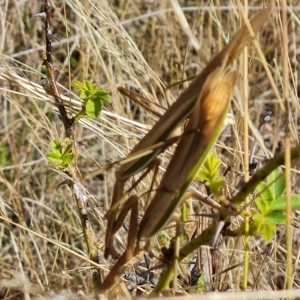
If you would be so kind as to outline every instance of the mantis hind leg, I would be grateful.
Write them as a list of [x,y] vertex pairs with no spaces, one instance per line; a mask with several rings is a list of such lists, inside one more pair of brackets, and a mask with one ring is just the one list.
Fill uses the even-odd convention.
[[136,195],[131,198],[132,201],[131,206],[128,205],[126,213],[131,208],[131,214],[130,219],[129,230],[127,240],[127,248],[125,252],[121,256],[117,262],[110,271],[109,275],[106,277],[101,286],[100,294],[104,294],[113,288],[113,286],[117,284],[119,279],[121,276],[126,266],[134,256],[135,252],[135,246],[137,238],[137,232],[138,206],[138,202],[133,200],[137,200]]

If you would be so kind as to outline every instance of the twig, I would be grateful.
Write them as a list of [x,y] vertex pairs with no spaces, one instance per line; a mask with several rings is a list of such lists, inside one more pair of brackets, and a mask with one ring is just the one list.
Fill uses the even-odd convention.
[[[55,74],[55,68],[53,64],[52,51],[52,38],[56,39],[51,30],[50,25],[51,5],[49,0],[45,0],[44,5],[44,13],[35,15],[44,18],[46,39],[46,54],[42,54],[43,62],[47,71],[47,75],[50,87],[50,91],[53,96],[59,111],[62,123],[63,123],[66,137],[72,139],[72,146],[70,151],[75,157],[76,151],[74,136],[74,118],[68,116],[66,108],[58,90]],[[82,228],[88,251],[89,256],[92,261],[99,264],[99,261],[97,247],[91,226],[87,213],[86,204],[88,197],[83,190],[82,186],[80,173],[77,166],[76,157],[71,164],[71,168],[64,169],[64,172],[72,179],[68,182],[73,192],[73,196],[76,202],[81,222]],[[93,266],[91,270],[92,279],[95,289],[98,290],[101,283],[99,268]]]

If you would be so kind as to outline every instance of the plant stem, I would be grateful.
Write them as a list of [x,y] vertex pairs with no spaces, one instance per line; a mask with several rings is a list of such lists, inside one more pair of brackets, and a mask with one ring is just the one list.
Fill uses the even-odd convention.
[[[241,189],[230,201],[234,204],[236,205],[240,205],[251,192],[256,188],[258,184],[262,181],[273,171],[280,166],[284,164],[285,160],[285,154],[286,153],[282,152],[276,155],[275,155],[273,159],[270,159],[266,165],[260,169],[256,171],[256,172],[251,178]],[[300,145],[298,145],[290,149],[291,160],[295,159],[300,157]]]
[[[51,7],[50,0],[45,0],[44,4],[46,44],[46,54],[42,54],[43,62],[47,71],[47,76],[49,83],[51,92],[57,105],[60,115],[61,120],[64,126],[66,138],[71,138],[73,142],[70,152],[76,154],[74,135],[74,118],[68,116],[67,111],[61,98],[57,86],[55,74],[55,68],[53,64],[51,41],[54,37],[50,27],[50,23]],[[80,217],[82,229],[87,247],[89,256],[92,261],[96,263],[99,263],[97,247],[89,219],[87,214],[86,203],[88,197],[82,188],[80,172],[77,166],[76,157],[71,164],[71,168],[64,170],[64,173],[71,178],[69,185],[73,191],[73,196],[76,202],[78,211]],[[99,290],[101,283],[99,268],[93,266],[91,270],[93,284],[96,291]]]
[[[189,255],[195,250],[199,248],[200,246],[205,245],[211,240],[212,240],[215,234],[217,228],[215,223],[213,223],[207,228],[197,237],[192,240],[180,249],[179,253],[178,262],[180,262]],[[169,285],[174,273],[174,261],[175,263],[174,257],[171,257],[167,263],[168,265],[167,269],[162,272],[160,276],[159,280],[157,284],[153,290],[150,295],[152,297],[157,296],[158,292],[169,288]]]

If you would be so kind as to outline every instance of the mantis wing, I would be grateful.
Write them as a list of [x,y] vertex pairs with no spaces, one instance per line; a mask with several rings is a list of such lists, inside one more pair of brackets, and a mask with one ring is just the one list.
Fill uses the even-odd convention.
[[195,108],[191,115],[182,137],[163,177],[161,183],[140,224],[138,239],[147,239],[156,234],[168,223],[188,187],[194,179],[207,156],[208,153],[222,130],[224,120],[228,110],[232,93],[236,80],[236,71],[226,74],[223,79],[216,70],[207,80],[200,95]]
[[[217,69],[220,69],[220,72],[224,72],[227,66],[229,66],[236,57],[240,54],[242,50],[256,36],[251,36],[246,25],[243,25],[233,37],[229,43],[212,59],[198,76],[194,80],[186,90],[179,96],[177,100],[155,124],[152,128],[138,144],[134,147],[129,155],[129,157],[137,152],[150,147],[154,145],[167,140],[176,129],[191,113],[196,103],[205,82],[208,76]],[[132,161],[121,166],[118,173],[118,176],[120,180],[130,177],[143,169],[164,149],[162,148],[157,148],[151,153],[140,159]],[[257,34],[263,24],[266,20],[270,12],[270,7],[257,13],[250,21],[254,34]]]
[[[128,156],[127,159],[139,152],[150,148],[154,145],[158,145],[162,143],[162,147],[157,147],[151,152],[145,156],[139,159],[134,159],[122,165],[116,174],[116,178],[111,205],[112,209],[107,216],[108,221],[105,242],[106,246],[105,257],[108,257],[112,243],[112,237],[117,228],[113,228],[117,218],[115,208],[120,200],[124,195],[124,188],[126,180],[133,175],[147,167],[155,157],[165,149],[164,142],[166,142],[174,131],[187,117],[191,115],[190,119],[196,120],[192,112],[200,95],[205,96],[203,87],[209,78],[211,78],[209,82],[212,84],[213,78],[218,79],[225,70],[228,65],[239,55],[242,50],[254,37],[250,34],[246,25],[243,25],[226,46],[213,58],[185,91],[181,94],[177,100],[156,123],[144,138],[136,145]],[[250,21],[253,31],[256,35],[270,13],[270,9],[265,9],[256,14]],[[207,88],[211,89],[213,85],[208,85]],[[180,148],[182,152],[185,147],[182,146]],[[199,110],[196,115],[199,117]],[[145,236],[141,232],[140,236]]]

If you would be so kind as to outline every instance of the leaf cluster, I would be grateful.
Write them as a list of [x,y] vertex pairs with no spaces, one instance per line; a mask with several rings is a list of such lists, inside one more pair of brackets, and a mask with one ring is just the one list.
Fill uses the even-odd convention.
[[204,180],[206,186],[210,188],[211,192],[217,197],[221,196],[220,189],[222,187],[226,184],[225,183],[224,179],[219,175],[219,167],[221,163],[220,159],[218,159],[215,153],[211,152],[212,153],[209,153],[205,162],[201,170],[198,175],[198,178]]
[[[251,233],[256,234],[261,234],[267,242],[270,240],[276,228],[276,225],[283,224],[286,222],[286,212],[285,214],[286,206],[285,185],[285,180],[284,175],[278,168],[267,177],[266,182],[261,182],[257,187],[257,191],[259,195],[255,200],[256,208],[252,210],[252,223],[250,227]],[[300,209],[300,197],[295,194],[291,194],[291,200],[292,210]]]
[[61,169],[65,171],[67,170],[69,164],[73,161],[75,156],[72,152],[73,143],[71,138],[67,138],[63,141],[61,141],[57,139],[53,141],[51,141],[50,145],[51,149],[51,152],[46,155],[47,159],[52,163],[56,165]]
[[[278,168],[267,177],[265,182],[260,182],[256,189],[258,195],[255,201],[256,207],[251,210],[251,221],[250,228],[248,233],[252,235],[262,235],[266,241],[269,241],[276,229],[276,225],[285,224],[286,220],[286,211],[285,180],[284,175]],[[207,159],[198,175],[200,179],[204,180],[206,186],[209,187],[212,193],[217,198],[221,196],[219,189],[225,185],[223,178],[219,174],[220,161],[214,153],[210,153],[207,158]],[[291,194],[291,202],[292,210],[300,209],[300,197],[295,194]],[[242,224],[235,232],[236,235],[241,235],[245,234],[245,224]]]
[[102,88],[97,87],[97,85],[85,79],[82,84],[80,81],[75,80],[72,85],[76,90],[80,92],[80,97],[83,101],[82,109],[75,118],[77,122],[85,115],[93,119],[97,118],[101,112],[103,108],[103,102],[110,103],[110,95]]

